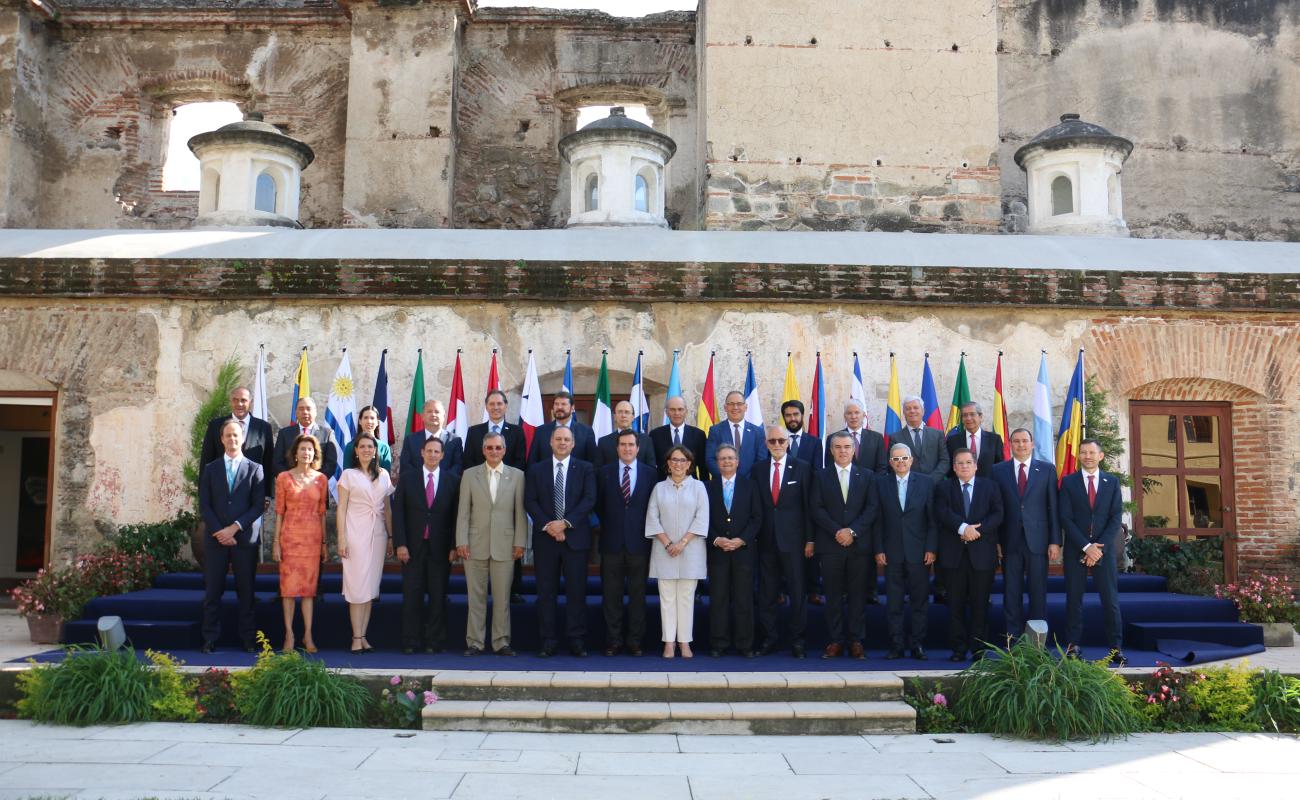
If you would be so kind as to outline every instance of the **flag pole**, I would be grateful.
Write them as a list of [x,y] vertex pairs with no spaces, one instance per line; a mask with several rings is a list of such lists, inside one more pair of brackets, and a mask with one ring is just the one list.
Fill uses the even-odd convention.
[[1087,410],[1087,401],[1086,378],[1085,348],[1080,348],[1079,355],[1081,378],[1081,427],[1083,439],[1088,437],[1088,426],[1086,414]]

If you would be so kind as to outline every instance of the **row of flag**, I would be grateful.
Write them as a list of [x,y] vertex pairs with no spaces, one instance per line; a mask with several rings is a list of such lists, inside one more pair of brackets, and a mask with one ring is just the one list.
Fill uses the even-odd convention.
[[[1061,477],[1077,470],[1077,455],[1082,438],[1085,402],[1084,353],[1080,349],[1053,446],[1050,392],[1045,351],[1041,358],[1033,398],[1033,428],[1036,458],[1055,464]],[[342,453],[357,434],[356,392],[346,347],[332,383],[323,421],[331,428],[340,465],[331,479],[332,490],[342,470]],[[942,415],[928,353],[924,360],[920,395],[925,426],[947,433],[961,429],[961,407],[972,400],[963,352],[946,420]],[[518,420],[530,449],[535,430],[546,422],[535,358],[529,349]],[[821,356],[818,351],[805,422],[805,432],[824,441],[832,433]],[[470,422],[458,348],[444,428],[464,442]],[[597,438],[614,431],[607,352],[603,350],[591,425]],[[379,436],[393,446],[397,442],[389,399],[385,349],[381,355],[372,403],[379,417]],[[714,357],[711,353],[696,413],[696,424],[705,430],[722,420],[714,374]],[[887,440],[904,427],[896,357],[891,352],[889,386],[883,431]],[[634,410],[633,428],[639,432],[650,431],[650,414],[642,370],[642,352],[638,353],[629,400]],[[1002,379],[1002,355],[999,351],[994,377],[993,430],[1003,440],[1004,458],[1010,458],[1009,428]],[[421,412],[425,402],[422,348],[418,352],[407,414],[407,435],[425,429]],[[762,427],[765,421],[751,353],[747,353],[746,378],[742,392],[747,403],[746,420]],[[259,347],[252,414],[267,419],[264,346]],[[291,417],[295,422],[298,398],[311,395],[305,346],[294,377]],[[848,396],[866,410],[866,395],[859,358],[854,352]],[[802,399],[794,369],[793,355],[788,353],[781,402]],[[674,351],[666,398],[684,397],[679,368],[678,351]],[[496,348],[493,349],[486,392],[500,391]],[[574,394],[571,352],[567,352],[560,390]],[[484,407],[482,421],[489,420]],[[669,422],[665,411],[661,424]]]

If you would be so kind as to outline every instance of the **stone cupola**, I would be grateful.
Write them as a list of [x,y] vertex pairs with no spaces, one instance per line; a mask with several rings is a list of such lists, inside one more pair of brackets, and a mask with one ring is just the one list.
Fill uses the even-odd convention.
[[1058,124],[1040,133],[1015,152],[1014,161],[1027,173],[1029,233],[1128,236],[1128,230],[1123,216],[1121,178],[1123,164],[1132,151],[1133,143],[1098,125],[1080,120],[1079,114],[1063,114]]
[[570,196],[570,215],[566,227],[591,226],[646,226],[669,227],[665,217],[665,166],[675,153],[676,144],[670,137],[626,116],[623,107],[613,107],[608,117],[595,121],[561,139],[558,145],[561,155],[569,164]]
[[298,226],[298,215],[301,171],[313,161],[314,153],[308,145],[284,134],[274,126],[264,122],[261,112],[249,112],[243,120],[192,137],[187,144],[200,162],[200,188],[198,226]]

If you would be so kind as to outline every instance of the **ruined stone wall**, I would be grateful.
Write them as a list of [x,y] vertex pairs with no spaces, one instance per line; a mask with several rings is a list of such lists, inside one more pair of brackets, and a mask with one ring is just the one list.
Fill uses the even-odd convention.
[[37,211],[36,188],[40,182],[44,128],[46,36],[42,18],[31,10],[25,0],[4,0],[0,5],[0,227],[36,227],[41,224]]
[[457,79],[456,227],[523,229],[562,227],[569,214],[567,172],[556,147],[560,138],[574,130],[578,108],[584,105],[645,104],[655,127],[675,139],[677,152],[666,168],[666,214],[673,227],[698,228],[699,166],[693,14],[671,13],[633,20],[615,18],[599,12],[522,9],[481,9],[466,30]]
[[349,37],[342,12],[325,9],[268,11],[254,15],[244,11],[157,12],[156,16],[83,11],[50,26],[41,178],[34,193],[39,199],[38,227],[73,228],[188,227],[197,212],[197,192],[163,192],[161,180],[171,109],[181,103],[209,100],[232,100],[246,110],[262,110],[267,120],[314,148],[317,158],[303,176],[300,218],[306,227],[329,227],[341,224],[345,114],[348,100]]
[[698,45],[703,48],[708,181],[706,223],[710,229],[989,231],[1000,222],[997,125],[996,11],[993,0],[831,0],[798,4],[774,0],[702,0],[699,12],[707,39]]
[[1300,239],[1300,4],[1290,0],[1260,0],[1256,2],[1207,2],[1203,0],[999,0],[999,160],[1005,209],[1024,202],[1025,177],[1011,159],[1015,150],[1066,112],[1075,112],[1136,143],[1123,171],[1124,213],[1133,236],[1159,238]]

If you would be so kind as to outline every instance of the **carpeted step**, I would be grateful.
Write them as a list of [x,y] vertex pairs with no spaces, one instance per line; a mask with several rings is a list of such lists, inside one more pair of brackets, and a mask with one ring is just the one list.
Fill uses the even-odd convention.
[[1158,650],[1158,640],[1187,640],[1239,647],[1263,644],[1263,632],[1260,626],[1243,622],[1165,621],[1136,621],[1127,623],[1124,637],[1126,646],[1142,650]]
[[[124,619],[123,623],[128,641],[138,652],[146,649],[163,650],[186,650],[196,648],[201,644],[200,625],[197,620],[172,620]],[[97,644],[97,619],[83,619],[69,622],[65,625],[63,635],[65,644]]]

